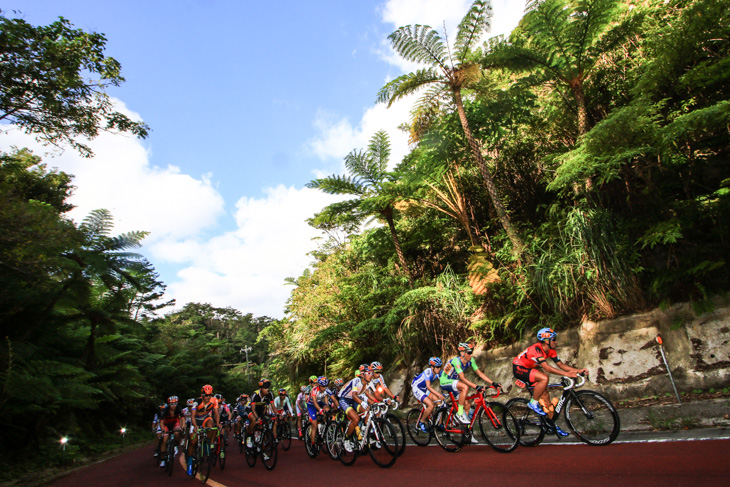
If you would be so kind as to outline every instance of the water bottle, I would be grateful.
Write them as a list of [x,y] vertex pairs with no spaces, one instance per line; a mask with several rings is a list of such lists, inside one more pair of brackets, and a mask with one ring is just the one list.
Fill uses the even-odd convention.
[[324,435],[324,431],[325,427],[324,424],[320,423],[318,425],[318,430],[320,435]]

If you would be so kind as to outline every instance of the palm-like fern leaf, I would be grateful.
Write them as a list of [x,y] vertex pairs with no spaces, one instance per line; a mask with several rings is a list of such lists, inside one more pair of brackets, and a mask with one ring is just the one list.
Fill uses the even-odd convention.
[[344,194],[363,195],[367,189],[358,179],[347,176],[337,175],[333,175],[325,178],[316,179],[307,183],[306,187],[320,190],[328,194]]
[[379,103],[387,102],[389,107],[397,100],[413,93],[417,91],[427,84],[443,82],[443,79],[435,68],[425,68],[401,76],[389,82],[379,90],[376,101]]
[[412,62],[422,63],[437,67],[446,68],[447,58],[445,57],[446,51],[446,46],[443,40],[437,31],[427,25],[416,24],[412,26],[407,26],[401,27],[388,37],[394,50],[405,59]]
[[491,0],[476,0],[459,24],[455,46],[456,52],[456,59],[460,62],[464,62],[468,53],[470,52],[476,42],[478,42],[483,34],[489,30],[492,14]]

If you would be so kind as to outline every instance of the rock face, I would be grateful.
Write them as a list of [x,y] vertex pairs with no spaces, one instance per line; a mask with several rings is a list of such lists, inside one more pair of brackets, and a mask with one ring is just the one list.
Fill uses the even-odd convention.
[[[614,400],[639,398],[648,395],[674,394],[656,338],[661,335],[667,360],[679,393],[702,389],[730,387],[730,302],[718,302],[714,311],[697,315],[688,304],[679,304],[667,309],[656,309],[650,312],[597,322],[586,321],[579,326],[568,330],[559,330],[558,355],[564,363],[589,368],[590,382],[586,387],[601,391]],[[511,397],[522,391],[514,385],[512,374],[512,359],[536,340],[531,336],[513,345],[489,350],[477,348],[474,355],[480,368],[491,378],[503,384]],[[393,374],[391,391],[400,391],[409,379],[402,374]]]

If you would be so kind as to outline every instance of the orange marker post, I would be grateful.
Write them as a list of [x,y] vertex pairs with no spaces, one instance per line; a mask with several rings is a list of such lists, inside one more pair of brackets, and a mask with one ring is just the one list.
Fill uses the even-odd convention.
[[679,404],[681,404],[681,400],[677,390],[676,385],[673,379],[671,372],[663,347],[663,341],[660,335],[657,335],[656,340],[659,346],[660,351],[672,385]]

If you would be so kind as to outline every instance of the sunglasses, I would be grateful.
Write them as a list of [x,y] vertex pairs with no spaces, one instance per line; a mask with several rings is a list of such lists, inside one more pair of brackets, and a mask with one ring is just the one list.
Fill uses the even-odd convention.
[[202,394],[203,397],[211,397],[214,395],[212,394]]

